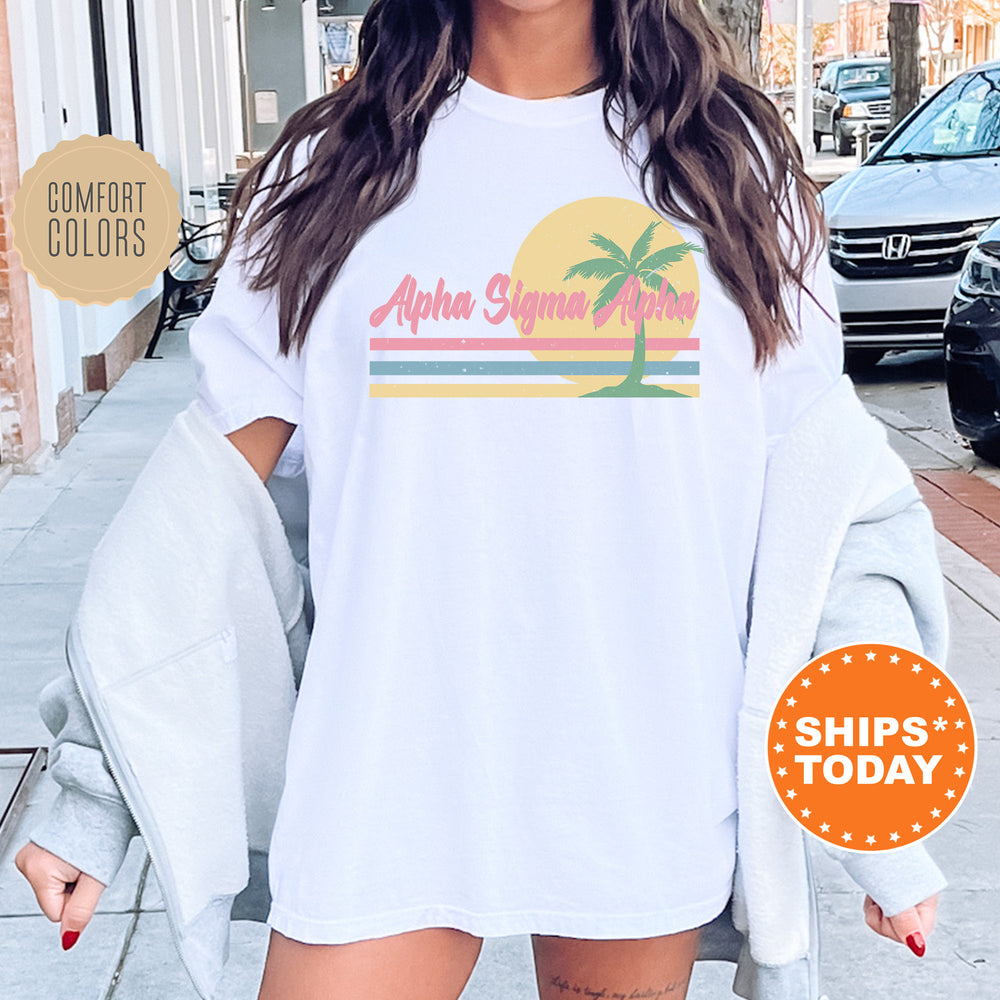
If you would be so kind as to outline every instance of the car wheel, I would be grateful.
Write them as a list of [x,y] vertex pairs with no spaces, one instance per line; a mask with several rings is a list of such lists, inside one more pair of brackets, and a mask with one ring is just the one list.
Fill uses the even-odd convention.
[[814,141],[814,146],[817,153],[822,151],[822,147],[823,133],[818,131],[814,131],[813,139]]
[[1000,436],[979,440],[972,440],[969,442],[974,453],[979,457],[995,465],[1000,466]]
[[835,150],[838,156],[846,156],[851,154],[853,145],[851,137],[844,134],[838,122],[833,125],[833,138]]
[[886,349],[870,348],[845,348],[845,371],[859,373],[872,371],[885,354]]

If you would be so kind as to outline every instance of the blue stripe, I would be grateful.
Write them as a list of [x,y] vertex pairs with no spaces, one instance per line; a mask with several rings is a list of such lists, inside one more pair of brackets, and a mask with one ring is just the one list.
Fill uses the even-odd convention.
[[[614,376],[627,374],[631,367],[631,362],[603,361],[494,361],[488,362],[462,361],[380,361],[370,363],[370,375],[603,375]],[[696,361],[676,361],[672,362],[645,362],[644,376],[663,375],[698,375],[700,362]]]

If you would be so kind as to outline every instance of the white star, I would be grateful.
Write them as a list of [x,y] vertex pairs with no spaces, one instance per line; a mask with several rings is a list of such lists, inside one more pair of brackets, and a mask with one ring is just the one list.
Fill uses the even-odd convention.
[[829,828],[829,824],[824,822],[824,823],[820,825],[821,832],[828,832],[830,827]]
[[913,673],[919,673],[922,669],[919,663],[914,663],[911,669]]
[[852,658],[849,654],[845,654],[842,658],[843,662],[846,664],[852,662]]
[[953,707],[955,703],[955,699],[954,697],[950,697],[946,699],[946,705],[949,707]]
[[810,687],[811,682],[808,677],[804,677],[801,681],[801,685],[806,688]]
[[955,797],[956,792],[952,789],[948,789],[945,794],[947,798],[951,799]]
[[933,818],[938,818],[940,815],[941,810],[937,808],[935,808],[931,810],[931,814]]
[[845,831],[842,835],[842,839],[846,842],[850,841],[852,835],[848,832]]
[[912,824],[912,830],[915,832],[920,832],[922,828],[920,824],[919,823],[916,823]]
[[788,789],[786,792],[786,797],[793,799],[796,797],[796,793],[794,789]]
[[874,844],[876,840],[876,839],[873,835],[869,835],[866,839],[866,843],[870,844]]
[[811,815],[811,811],[807,808],[803,808],[800,813],[803,818],[807,818]]
[[890,840],[894,842],[899,840],[899,833],[894,831],[890,836]]
[[955,770],[955,775],[960,777],[964,775],[964,768],[958,766]]
[[825,673],[829,672],[830,668],[828,664],[827,663],[823,663],[820,668],[821,672]]
[[954,722],[955,729],[963,729],[965,724],[964,719],[959,719]]
[[783,744],[776,743],[772,749],[777,753],[783,752]]
[[868,651],[866,654],[866,658],[869,662],[874,660],[876,658],[876,654],[872,651]]
[[898,663],[898,662],[900,658],[897,654],[893,654],[890,658],[890,662],[894,664]]
[[792,708],[796,704],[796,700],[791,696],[786,699],[786,704]]
[[943,717],[939,716],[938,718],[933,721],[933,725],[936,730],[940,731],[945,729],[947,725],[947,721]]
[[787,725],[786,720],[782,719],[778,719],[777,724],[779,729],[784,729]]
[[783,777],[787,774],[786,768],[783,767],[778,769],[777,774],[778,776]]
[[957,749],[962,753],[965,753],[967,749],[967,745],[964,742],[959,744]]
[[931,686],[936,688],[940,686],[940,678],[935,677],[931,681]]

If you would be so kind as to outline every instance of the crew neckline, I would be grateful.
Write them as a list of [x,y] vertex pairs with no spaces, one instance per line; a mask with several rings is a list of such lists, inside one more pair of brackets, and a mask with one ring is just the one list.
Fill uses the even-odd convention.
[[605,87],[600,87],[582,94],[575,94],[536,99],[522,98],[495,90],[466,75],[458,94],[458,103],[475,112],[506,121],[529,125],[567,124],[591,119],[602,115]]

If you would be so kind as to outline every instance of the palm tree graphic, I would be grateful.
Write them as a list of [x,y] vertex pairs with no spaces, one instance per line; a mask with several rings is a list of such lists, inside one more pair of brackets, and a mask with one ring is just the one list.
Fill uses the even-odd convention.
[[[703,252],[702,247],[687,241],[649,253],[655,228],[661,223],[653,220],[638,238],[628,254],[610,238],[594,232],[589,241],[604,252],[605,256],[587,260],[573,265],[564,273],[564,282],[576,277],[606,281],[594,303],[592,315],[614,300],[630,277],[636,277],[646,288],[658,293],[666,276],[659,273],[680,261],[691,251]],[[629,371],[621,383],[583,394],[585,396],[684,396],[677,391],[643,383],[645,363],[645,319],[642,318],[639,333],[635,336],[633,359]],[[678,292],[668,281],[667,291]]]

